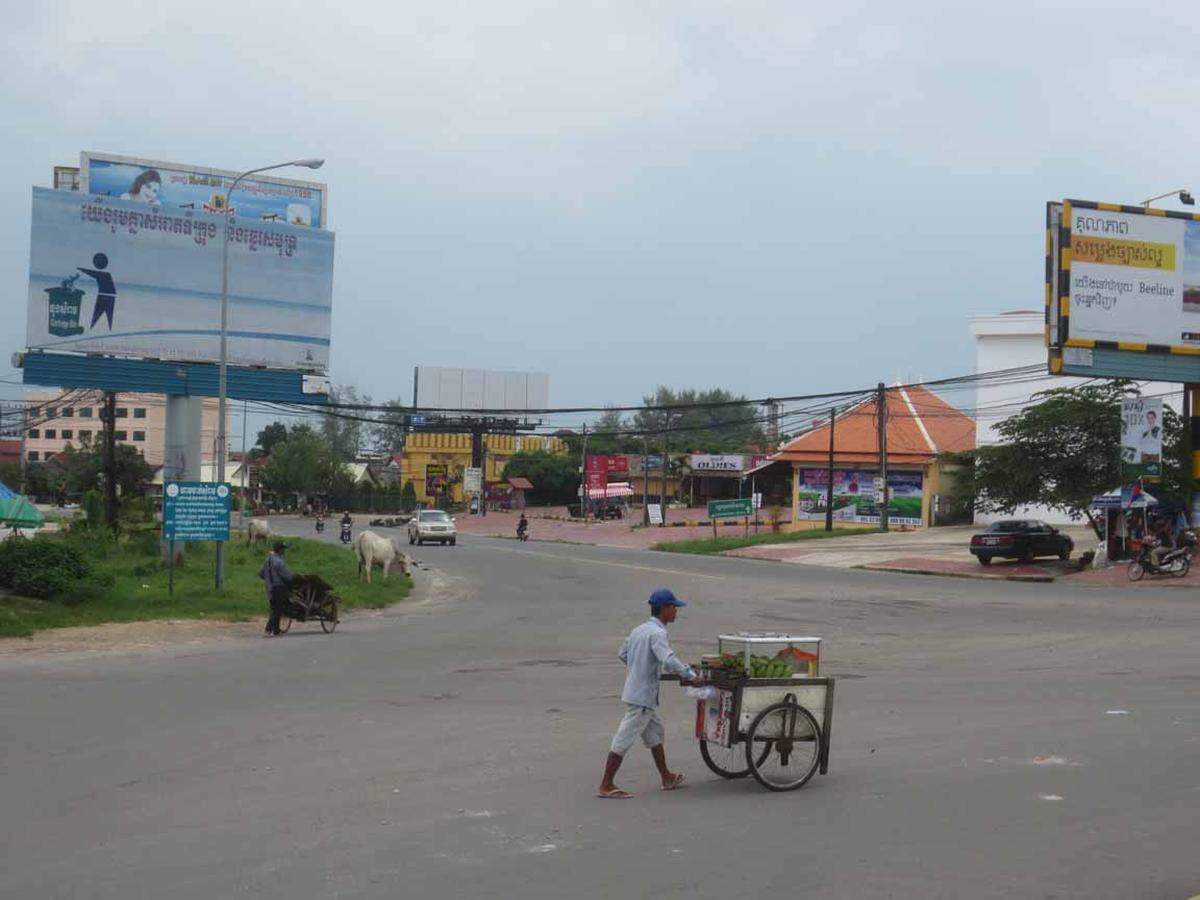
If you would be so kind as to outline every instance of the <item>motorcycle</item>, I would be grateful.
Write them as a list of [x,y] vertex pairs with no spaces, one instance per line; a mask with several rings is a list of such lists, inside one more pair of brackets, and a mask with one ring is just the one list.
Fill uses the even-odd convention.
[[1195,535],[1190,532],[1184,532],[1182,546],[1169,551],[1161,552],[1157,566],[1153,561],[1151,555],[1152,548],[1144,545],[1137,558],[1130,562],[1128,569],[1128,576],[1131,581],[1138,581],[1147,574],[1180,577],[1186,576],[1190,570],[1196,539]]
[[516,534],[519,541],[524,542],[528,541],[528,530],[527,526],[518,525]]
[[343,544],[349,544],[351,541],[351,527],[348,523],[341,526],[340,539]]
[[317,518],[315,525],[315,531],[319,534],[323,533],[325,527],[324,518]]

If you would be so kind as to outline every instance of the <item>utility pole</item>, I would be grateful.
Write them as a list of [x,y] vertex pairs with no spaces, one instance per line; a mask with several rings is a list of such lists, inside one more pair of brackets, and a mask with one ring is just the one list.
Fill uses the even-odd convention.
[[29,408],[27,404],[22,403],[20,450],[19,467],[20,465],[20,481],[19,492],[22,494],[28,494],[27,479],[27,438],[29,426]]
[[103,449],[103,464],[105,475],[105,518],[109,529],[115,531],[117,516],[117,497],[115,447],[115,426],[116,392],[105,391],[102,412],[105,427]]
[[877,414],[878,424],[879,466],[882,483],[882,501],[879,506],[880,514],[880,527],[882,531],[889,531],[888,507],[889,495],[887,480],[888,475],[887,442],[887,421],[888,415],[886,386],[881,381],[878,385]]
[[587,427],[585,422],[582,430],[583,434],[581,464],[580,510],[582,520],[586,523],[587,517],[588,496],[587,475]]
[[486,476],[487,456],[488,448],[485,440],[481,440],[480,486],[479,508],[481,517],[486,517],[487,512],[486,507]]
[[831,408],[830,413],[827,470],[826,515],[825,530],[830,533],[833,529],[833,511],[832,507],[834,494],[834,453],[835,441],[834,437],[836,408]]
[[649,480],[647,464],[648,456],[648,436],[643,433],[643,452],[642,457],[643,479],[643,526],[648,527],[650,523],[649,512]]
[[670,410],[665,413],[665,428],[663,435],[662,472],[660,501],[661,511],[661,518],[660,527],[666,527],[666,495],[667,491],[669,444],[670,418]]

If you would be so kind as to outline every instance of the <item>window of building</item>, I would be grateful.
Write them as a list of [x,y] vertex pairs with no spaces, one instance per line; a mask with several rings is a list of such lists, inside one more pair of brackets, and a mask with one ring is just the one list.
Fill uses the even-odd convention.
[[73,430],[69,429],[63,429],[61,432],[61,437],[65,440],[71,440],[73,437]]
[[145,442],[145,431],[133,431],[133,442]]
[[33,462],[37,462],[39,459],[39,455],[38,451],[31,450],[27,452],[27,457],[28,461]]
[[28,437],[31,438],[36,439],[40,437],[40,430],[35,428],[33,429],[29,429],[28,433]]
[[77,433],[77,437],[81,443],[87,443],[91,440],[92,432],[88,430],[79,430]]
[[134,408],[134,419],[146,419],[146,408]]
[[128,418],[128,408],[116,407],[115,414],[116,418]]
[[115,440],[120,441],[125,441],[128,439],[128,435],[127,431],[123,430],[119,430],[115,432]]
[[88,407],[84,407],[79,410],[80,417],[85,418],[92,418],[93,412],[92,408]]
[[48,418],[52,418],[56,417],[57,413],[57,407],[47,407],[46,414]]
[[64,407],[61,411],[61,417],[70,418],[74,416],[74,409],[70,407]]
[[55,439],[57,435],[56,434],[56,429],[45,429],[44,433],[45,439]]

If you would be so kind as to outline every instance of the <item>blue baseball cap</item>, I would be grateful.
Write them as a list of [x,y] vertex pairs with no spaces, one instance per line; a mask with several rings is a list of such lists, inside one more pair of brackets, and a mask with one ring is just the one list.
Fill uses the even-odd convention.
[[670,606],[683,607],[688,605],[686,602],[676,597],[671,590],[664,588],[656,589],[650,596],[649,601],[650,606]]

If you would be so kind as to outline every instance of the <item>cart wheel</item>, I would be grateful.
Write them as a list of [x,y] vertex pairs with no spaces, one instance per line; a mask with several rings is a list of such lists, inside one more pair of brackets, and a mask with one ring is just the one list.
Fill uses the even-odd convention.
[[321,621],[321,627],[325,633],[333,633],[338,623],[338,605],[336,600],[332,600],[325,608],[322,612]]
[[1174,576],[1182,578],[1186,576],[1190,570],[1191,560],[1190,556],[1183,556],[1176,562],[1176,566],[1173,571]]
[[1145,570],[1140,560],[1134,560],[1129,564],[1128,571],[1128,577],[1130,581],[1139,581],[1145,573]]
[[[743,778],[749,775],[752,770],[745,763],[745,751],[736,746],[726,748],[700,739],[700,753],[706,765],[716,774],[724,778],[731,779]],[[763,745],[760,755],[759,763],[763,763],[770,751],[771,745],[769,741]]]
[[[816,771],[820,760],[822,739],[820,729],[815,719],[807,709],[793,702],[784,701],[767,707],[753,721],[747,734],[746,758],[752,775],[762,786],[773,791],[785,791],[794,790],[804,785]],[[765,744],[768,752],[764,754],[752,753],[752,747]]]
[[286,633],[289,631],[293,621],[291,617],[281,617],[279,624],[279,633]]

